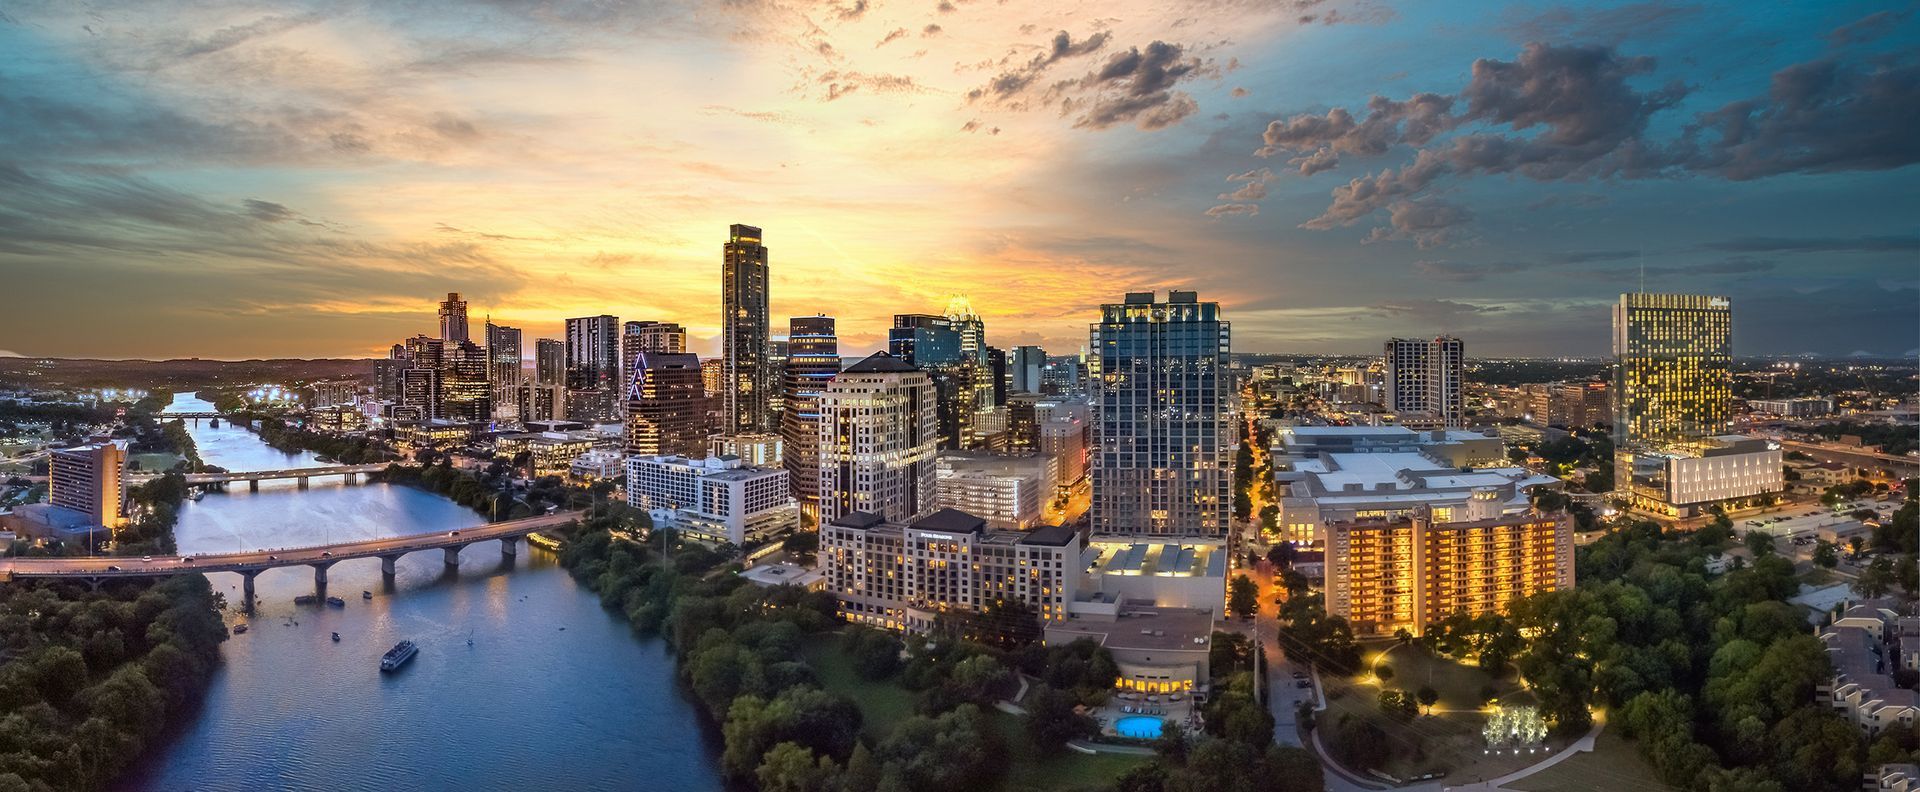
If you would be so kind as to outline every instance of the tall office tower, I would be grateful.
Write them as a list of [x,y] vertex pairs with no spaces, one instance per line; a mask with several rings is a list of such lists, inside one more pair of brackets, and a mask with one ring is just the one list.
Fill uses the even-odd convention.
[[568,413],[574,420],[612,422],[619,419],[619,406],[616,402],[621,366],[619,360],[619,324],[616,317],[609,315],[566,319],[566,386],[569,390]]
[[445,340],[419,335],[408,339],[396,347],[396,352],[404,351],[404,356],[414,367],[440,369],[444,365],[446,345]]
[[819,398],[819,519],[823,523],[856,511],[878,515],[894,521],[912,521],[933,512],[937,502],[937,423],[933,383],[926,373],[888,353],[876,353],[834,376]]
[[534,382],[543,385],[565,385],[566,347],[562,340],[542,338],[535,341],[535,357]]
[[819,398],[829,382],[840,372],[835,321],[832,317],[819,315],[810,317],[792,317],[789,322],[788,352],[783,371],[783,408],[781,413],[782,459],[795,500],[800,504],[803,525],[817,525],[819,494]]
[[1036,346],[1017,346],[1010,351],[1008,365],[1011,392],[1041,393],[1043,375],[1046,368],[1046,355],[1043,348]]
[[525,380],[522,353],[522,332],[519,328],[497,325],[488,320],[485,325],[489,366],[489,378],[495,417],[504,420],[520,419],[518,392]]
[[458,292],[449,292],[446,299],[439,304],[440,339],[450,343],[470,340],[467,315],[467,303]]
[[49,453],[48,501],[51,505],[79,512],[93,525],[116,529],[125,525],[126,497],[124,478],[127,456],[125,448],[111,441],[102,441],[71,448],[54,450]]
[[622,337],[622,361],[630,365],[640,352],[653,352],[665,354],[684,354],[686,350],[686,330],[681,324],[649,321],[629,321],[624,323]]
[[696,355],[641,351],[635,358],[626,394],[626,452],[630,455],[675,455],[699,458],[704,457],[707,441],[707,397],[701,380],[700,363]]
[[422,419],[436,419],[444,416],[443,385],[447,357],[446,350],[447,343],[441,339],[418,335],[392,346],[387,373],[392,375],[392,401]]
[[492,417],[492,392],[488,379],[491,362],[487,350],[469,341],[448,342],[449,348],[442,368],[441,387],[442,406],[438,416],[462,423],[488,422]]
[[722,355],[725,377],[722,412],[727,422],[720,431],[728,434],[769,432],[775,429],[771,422],[769,400],[775,379],[766,359],[770,340],[768,297],[769,290],[768,251],[762,244],[761,228],[735,224],[730,226],[728,241],[723,245],[722,298]]
[[409,408],[422,420],[443,418],[442,369],[411,366],[401,370],[399,397],[395,400],[397,405]]
[[1397,413],[1430,416],[1433,423],[1446,428],[1457,428],[1464,425],[1464,344],[1460,339],[1445,336],[1432,339],[1393,338],[1385,342],[1383,355],[1386,371],[1386,408]]
[[374,399],[381,402],[392,402],[399,400],[401,375],[410,363],[399,354],[405,348],[397,345],[388,359],[377,359],[373,361]]
[[984,321],[974,310],[969,300],[963,295],[956,295],[950,299],[947,309],[946,318],[959,336],[961,356],[980,370],[972,377],[975,393],[974,410],[986,410],[1000,403],[995,400],[997,378],[990,376],[991,364],[988,347],[985,340]]
[[[701,367],[704,385],[708,394],[713,396],[716,402],[723,402],[721,395],[724,391],[726,383],[725,368],[725,361],[720,358],[710,358],[701,361]],[[724,421],[716,423],[716,427],[723,425]]]
[[889,351],[891,355],[925,372],[932,381],[936,393],[939,442],[943,449],[963,449],[972,447],[974,441],[973,418],[981,407],[979,390],[974,386],[983,379],[984,371],[963,349],[961,334],[948,317],[923,314],[895,314],[893,327],[889,331]]
[[1218,303],[1199,301],[1193,291],[1170,291],[1165,302],[1158,302],[1152,292],[1127,293],[1124,303],[1103,305],[1102,321],[1090,327],[1095,443],[1091,515],[1094,534],[1226,538],[1230,522],[1233,432],[1229,383],[1230,323],[1222,321]]
[[996,407],[1004,406],[1011,391],[1011,380],[1007,350],[996,347],[987,347],[987,369],[990,377],[992,392],[992,405]]
[[1622,295],[1613,312],[1613,350],[1617,360],[1614,374],[1615,440],[1617,447],[1634,443],[1683,441],[1724,434],[1729,426],[1731,339],[1731,302],[1723,296],[1632,293]]

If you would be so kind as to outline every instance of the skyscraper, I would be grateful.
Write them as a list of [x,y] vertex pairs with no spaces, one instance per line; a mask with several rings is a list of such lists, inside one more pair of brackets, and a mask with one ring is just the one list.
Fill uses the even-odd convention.
[[819,518],[822,523],[858,510],[896,521],[911,521],[932,512],[937,505],[936,432],[937,425],[932,382],[926,373],[887,353],[876,353],[834,376],[819,398]]
[[701,380],[699,359],[694,355],[641,351],[631,364],[632,374],[627,388],[626,431],[626,452],[630,455],[677,455],[698,458],[704,456],[707,439],[707,400]]
[[558,339],[542,338],[535,341],[535,382],[542,385],[565,385],[566,347],[564,342]]
[[1127,293],[1124,303],[1103,305],[1102,321],[1090,327],[1095,439],[1091,519],[1096,534],[1225,538],[1229,527],[1232,479],[1229,355],[1230,324],[1222,320],[1218,303],[1199,301],[1193,291],[1170,291],[1165,302],[1157,302],[1152,292]]
[[446,299],[439,304],[440,340],[450,342],[470,341],[467,314],[467,303],[458,292],[449,292]]
[[491,420],[493,394],[489,384],[489,370],[491,363],[487,350],[469,341],[448,341],[441,377],[442,406],[438,416],[454,421],[466,423],[481,423]]
[[768,401],[775,380],[766,359],[770,339],[768,297],[769,288],[768,251],[762,244],[761,228],[740,224],[730,225],[728,241],[723,245],[722,295],[722,353],[725,381],[722,414],[726,422],[721,432],[730,434],[772,431]]
[[665,354],[681,354],[686,352],[686,335],[684,327],[678,324],[652,321],[626,321],[622,327],[621,348],[621,365],[625,367],[627,380],[631,380],[632,367],[638,355],[643,352],[653,352]]
[[1009,353],[1010,387],[1012,392],[1041,393],[1043,373],[1046,367],[1046,353],[1040,346],[1016,346]]
[[800,504],[803,524],[814,524],[818,515],[819,487],[819,397],[833,377],[840,372],[835,321],[832,317],[819,315],[810,317],[792,317],[789,322],[788,352],[783,371],[783,408],[781,413],[782,457],[796,501]]
[[1613,348],[1617,361],[1614,384],[1616,445],[1623,446],[1638,442],[1681,441],[1725,433],[1729,425],[1731,342],[1731,303],[1725,296],[1632,293],[1622,295],[1613,310]]
[[976,394],[974,409],[983,410],[995,406],[995,381],[990,374],[989,349],[985,340],[984,321],[977,313],[965,295],[954,295],[947,306],[946,317],[959,337],[961,356],[980,370],[972,379]]
[[575,420],[592,421],[614,421],[619,419],[619,407],[615,400],[619,390],[617,383],[622,369],[619,360],[619,329],[617,317],[609,315],[566,319],[566,386],[569,391],[567,401],[568,415]]
[[1402,423],[1413,423],[1427,416],[1432,423],[1445,428],[1458,428],[1464,425],[1464,343],[1458,338],[1444,336],[1431,339],[1393,338],[1385,342],[1383,354],[1386,372],[1386,408],[1401,415]]
[[489,321],[485,325],[489,366],[488,376],[492,392],[495,417],[505,419],[518,418],[518,391],[524,383],[524,364],[522,356],[522,331],[518,328],[497,325]]
[[936,393],[939,442],[943,449],[963,449],[971,447],[974,438],[973,421],[976,412],[981,409],[979,385],[985,372],[963,348],[962,334],[949,317],[925,314],[895,314],[893,327],[889,331],[889,351],[892,356],[925,372],[932,382]]

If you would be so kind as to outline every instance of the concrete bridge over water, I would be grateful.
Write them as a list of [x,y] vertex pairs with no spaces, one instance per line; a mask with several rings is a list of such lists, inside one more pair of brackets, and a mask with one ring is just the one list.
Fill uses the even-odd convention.
[[[340,475],[347,484],[355,483],[360,474],[386,470],[387,462],[353,465],[342,465],[258,471],[245,471],[190,473],[184,475],[185,483],[190,486],[221,484],[243,481],[248,482],[251,490],[257,491],[259,482],[265,480],[296,479],[301,488],[306,488],[311,477]],[[139,483],[159,477],[165,473],[143,473],[129,474],[128,479],[130,483]]]

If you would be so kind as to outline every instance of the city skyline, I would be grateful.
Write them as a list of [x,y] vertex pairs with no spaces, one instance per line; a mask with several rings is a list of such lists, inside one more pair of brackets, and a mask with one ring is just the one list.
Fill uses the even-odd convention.
[[[1269,8],[1061,8],[730,5],[681,11],[555,5],[541,17],[324,6],[273,14],[236,8],[11,8],[0,32],[10,56],[0,141],[22,158],[0,171],[9,241],[0,263],[25,289],[83,295],[113,321],[75,328],[46,300],[0,316],[0,351],[53,357],[375,357],[392,339],[422,332],[417,309],[457,290],[496,322],[555,338],[564,318],[602,314],[685,324],[691,352],[716,355],[719,331],[712,238],[731,222],[755,223],[770,235],[770,316],[836,315],[849,356],[883,348],[888,316],[966,294],[994,330],[989,343],[1073,352],[1085,318],[1123,291],[1177,288],[1218,295],[1245,352],[1367,353],[1385,337],[1457,334],[1486,356],[1604,355],[1608,305],[1625,291],[1717,292],[1775,321],[1735,326],[1736,355],[1911,353],[1910,312],[1916,301],[1914,195],[1903,187],[1920,150],[1897,133],[1920,83],[1907,41],[1920,20],[1861,2],[1753,11],[1580,3],[1541,11],[1308,1]],[[646,74],[651,118],[599,101],[610,93],[631,95]],[[406,41],[401,62],[380,41]]]

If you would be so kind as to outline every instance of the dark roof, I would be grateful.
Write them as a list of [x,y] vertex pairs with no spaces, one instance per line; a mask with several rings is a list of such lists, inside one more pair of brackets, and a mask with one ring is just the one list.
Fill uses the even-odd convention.
[[985,519],[951,508],[943,508],[930,515],[912,523],[910,527],[916,530],[926,530],[953,533],[970,533],[984,530]]
[[919,369],[902,359],[894,356],[885,351],[877,352],[845,369],[843,373],[901,373],[918,371]]
[[830,521],[834,525],[865,530],[878,527],[885,522],[879,515],[855,510]]
[[1039,527],[1029,532],[1019,540],[1024,544],[1029,544],[1053,546],[1064,546],[1070,543],[1076,535],[1076,530],[1067,526],[1056,525]]

